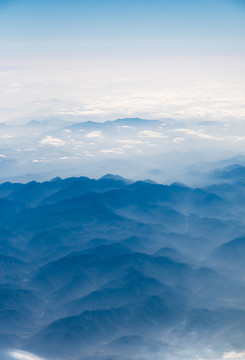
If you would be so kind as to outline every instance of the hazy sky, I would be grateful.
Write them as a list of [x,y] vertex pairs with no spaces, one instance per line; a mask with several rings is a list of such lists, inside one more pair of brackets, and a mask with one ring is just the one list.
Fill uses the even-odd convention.
[[121,116],[170,117],[216,117],[241,118],[244,111],[240,100],[244,98],[245,19],[245,1],[240,0],[113,0],[0,0],[0,121],[30,117],[63,114],[90,116],[99,116],[103,119]]
[[131,56],[139,55],[143,56],[176,55],[240,55],[245,53],[245,10],[244,1],[230,0],[138,0],[46,0],[5,0],[1,2],[0,26],[1,40],[1,46],[5,55],[43,56],[52,55],[67,56],[67,50],[70,56],[80,55],[87,56]]

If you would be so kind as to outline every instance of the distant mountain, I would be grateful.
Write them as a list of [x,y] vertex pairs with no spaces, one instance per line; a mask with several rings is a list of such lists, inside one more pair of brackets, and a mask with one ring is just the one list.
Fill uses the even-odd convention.
[[125,127],[129,127],[133,126],[139,128],[150,128],[159,126],[163,123],[162,122],[158,120],[148,120],[137,118],[127,118],[123,119],[118,119],[113,121],[97,122],[90,121],[77,123],[68,127],[68,128],[72,130],[81,129],[92,130],[99,129],[103,129],[105,130],[111,127],[115,127],[120,126]]
[[222,181],[232,182],[237,181],[243,181],[244,183],[245,173],[245,167],[240,165],[234,164],[235,165],[231,165],[222,169],[212,171],[209,175],[213,178],[211,179],[216,179]]
[[37,120],[35,119],[28,122],[24,124],[24,127],[27,128],[32,128],[40,130],[40,129],[55,128],[60,127],[62,123],[63,127],[64,126],[69,124],[70,123],[59,118],[55,118],[53,117],[49,119],[45,119]]
[[243,238],[238,238],[231,241],[227,242],[216,249],[212,255],[212,258],[215,263],[216,264],[223,267],[232,269],[240,271],[244,271],[245,265],[244,259],[245,255],[245,237],[241,237]]

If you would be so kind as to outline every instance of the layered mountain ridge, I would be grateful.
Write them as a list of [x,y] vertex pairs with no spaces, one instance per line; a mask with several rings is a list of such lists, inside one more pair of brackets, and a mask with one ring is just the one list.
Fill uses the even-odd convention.
[[209,174],[211,180],[218,175],[220,181],[202,188],[192,188],[180,183],[164,185],[149,181],[131,181],[118,176],[107,175],[97,180],[85,177],[57,178],[41,183],[35,181],[24,184],[6,183],[0,185],[0,349],[7,353],[11,349],[30,352],[48,360],[55,359],[115,359],[120,360],[139,359],[193,359],[197,357],[210,358],[210,350],[214,356],[222,358],[225,352],[244,351],[245,309],[244,265],[245,243],[244,202],[236,199],[244,197],[245,182],[242,166],[218,170]]

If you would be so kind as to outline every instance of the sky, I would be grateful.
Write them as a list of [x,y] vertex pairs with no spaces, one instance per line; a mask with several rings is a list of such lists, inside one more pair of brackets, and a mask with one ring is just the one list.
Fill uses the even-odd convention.
[[31,0],[1,0],[0,5],[0,18],[1,46],[3,50],[3,55],[20,56],[67,56],[66,50],[71,56],[138,56],[185,55],[233,55],[237,56],[244,55],[245,31],[244,19],[245,15],[244,1],[234,0],[150,0],[116,0],[54,0],[50,1],[46,0],[37,1]]
[[241,103],[245,93],[245,73],[244,69],[245,47],[245,1],[241,0],[116,0],[0,0],[0,122],[23,122],[35,117],[55,116],[59,115],[80,116],[84,119],[93,118],[103,120],[126,116],[142,116],[146,118],[161,118],[168,117],[187,118],[203,117],[220,119],[224,117],[228,119],[243,118],[244,109]]

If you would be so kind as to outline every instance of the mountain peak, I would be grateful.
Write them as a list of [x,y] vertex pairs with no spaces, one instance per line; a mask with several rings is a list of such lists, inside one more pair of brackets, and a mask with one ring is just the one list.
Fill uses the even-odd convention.
[[124,181],[122,182],[129,181],[124,178],[118,175],[109,174],[109,173],[105,175],[100,178],[101,179],[108,179],[118,181]]

